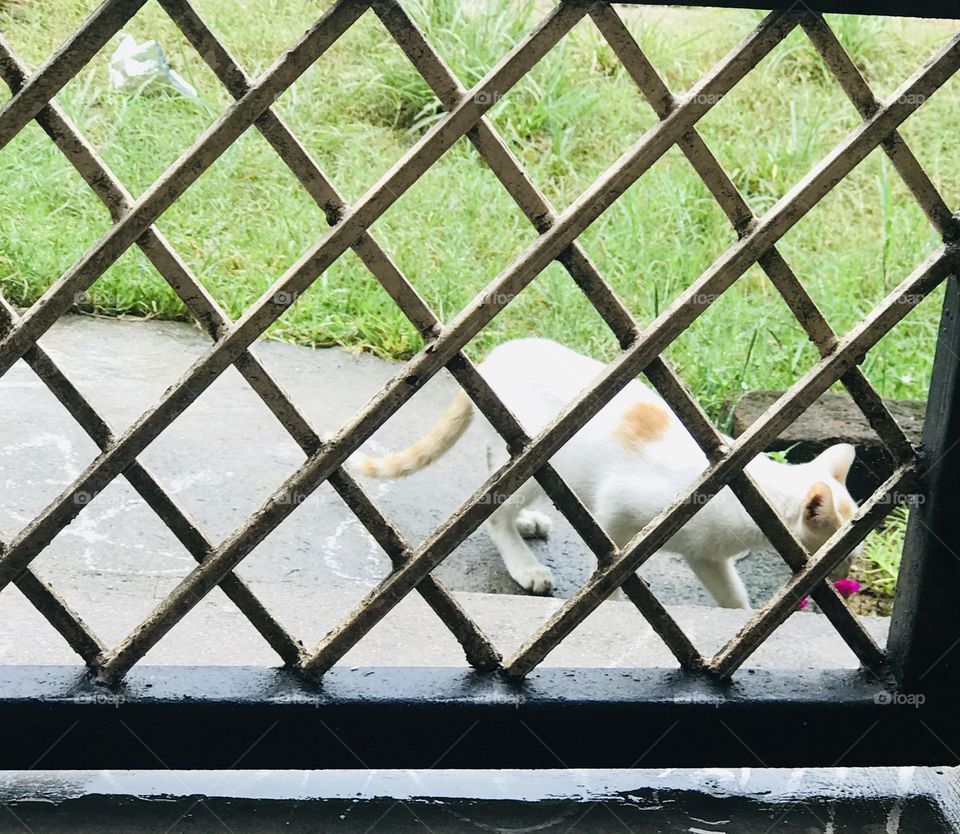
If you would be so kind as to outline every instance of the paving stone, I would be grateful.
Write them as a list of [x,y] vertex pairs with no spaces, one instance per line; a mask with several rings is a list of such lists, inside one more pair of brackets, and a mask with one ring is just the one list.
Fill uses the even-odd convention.
[[[794,463],[802,463],[810,460],[830,445],[838,443],[851,443],[857,448],[857,456],[847,481],[852,496],[859,502],[868,498],[893,471],[893,460],[859,409],[848,395],[829,393],[820,397],[769,447],[768,451],[787,451],[787,459]],[[760,417],[783,393],[774,391],[758,391],[745,394],[735,405],[733,411],[733,435],[738,436]],[[919,444],[922,432],[925,403],[917,401],[885,400],[885,404],[913,443]]]

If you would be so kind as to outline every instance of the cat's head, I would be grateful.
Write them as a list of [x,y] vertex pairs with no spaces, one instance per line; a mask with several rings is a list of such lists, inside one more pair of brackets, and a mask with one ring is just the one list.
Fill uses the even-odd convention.
[[[846,488],[846,480],[855,456],[855,447],[849,444],[838,444],[828,448],[812,461],[796,468],[802,473],[801,489],[805,490],[797,515],[796,523],[799,537],[810,553],[814,553],[841,527],[857,512],[857,505]],[[858,545],[831,573],[830,578],[835,579],[846,577],[850,567],[862,551],[862,545]]]

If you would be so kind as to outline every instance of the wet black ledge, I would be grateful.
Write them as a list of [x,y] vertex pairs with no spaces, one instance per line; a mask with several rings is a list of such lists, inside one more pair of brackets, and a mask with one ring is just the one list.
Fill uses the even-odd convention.
[[835,670],[743,670],[727,685],[669,670],[543,669],[520,684],[458,668],[335,668],[319,682],[306,681],[287,671],[246,667],[147,667],[135,669],[121,688],[100,687],[79,667],[8,666],[0,669],[0,769],[408,769],[869,766],[882,765],[954,765],[960,748],[960,717],[953,703],[937,703],[916,694],[895,692],[866,672]]

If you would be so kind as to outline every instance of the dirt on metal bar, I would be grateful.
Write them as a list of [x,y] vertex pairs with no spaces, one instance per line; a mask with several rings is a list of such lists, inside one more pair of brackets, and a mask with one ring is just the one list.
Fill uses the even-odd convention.
[[[892,131],[881,146],[919,206],[943,239],[951,240],[960,236],[960,221],[955,217],[923,168],[898,131]],[[856,65],[844,49],[836,35],[820,15],[810,15],[803,19],[802,26],[823,61],[863,119],[869,119],[880,109],[881,105]]]

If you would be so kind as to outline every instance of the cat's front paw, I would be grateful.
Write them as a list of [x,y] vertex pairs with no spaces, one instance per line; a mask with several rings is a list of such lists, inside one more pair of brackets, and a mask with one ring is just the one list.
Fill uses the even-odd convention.
[[551,570],[544,565],[538,565],[518,570],[513,576],[516,582],[527,591],[536,594],[549,594],[554,588],[554,579]]
[[544,513],[534,510],[523,510],[518,516],[516,522],[516,528],[522,537],[528,539],[535,538],[546,539],[548,536],[552,527],[552,521],[550,517]]

